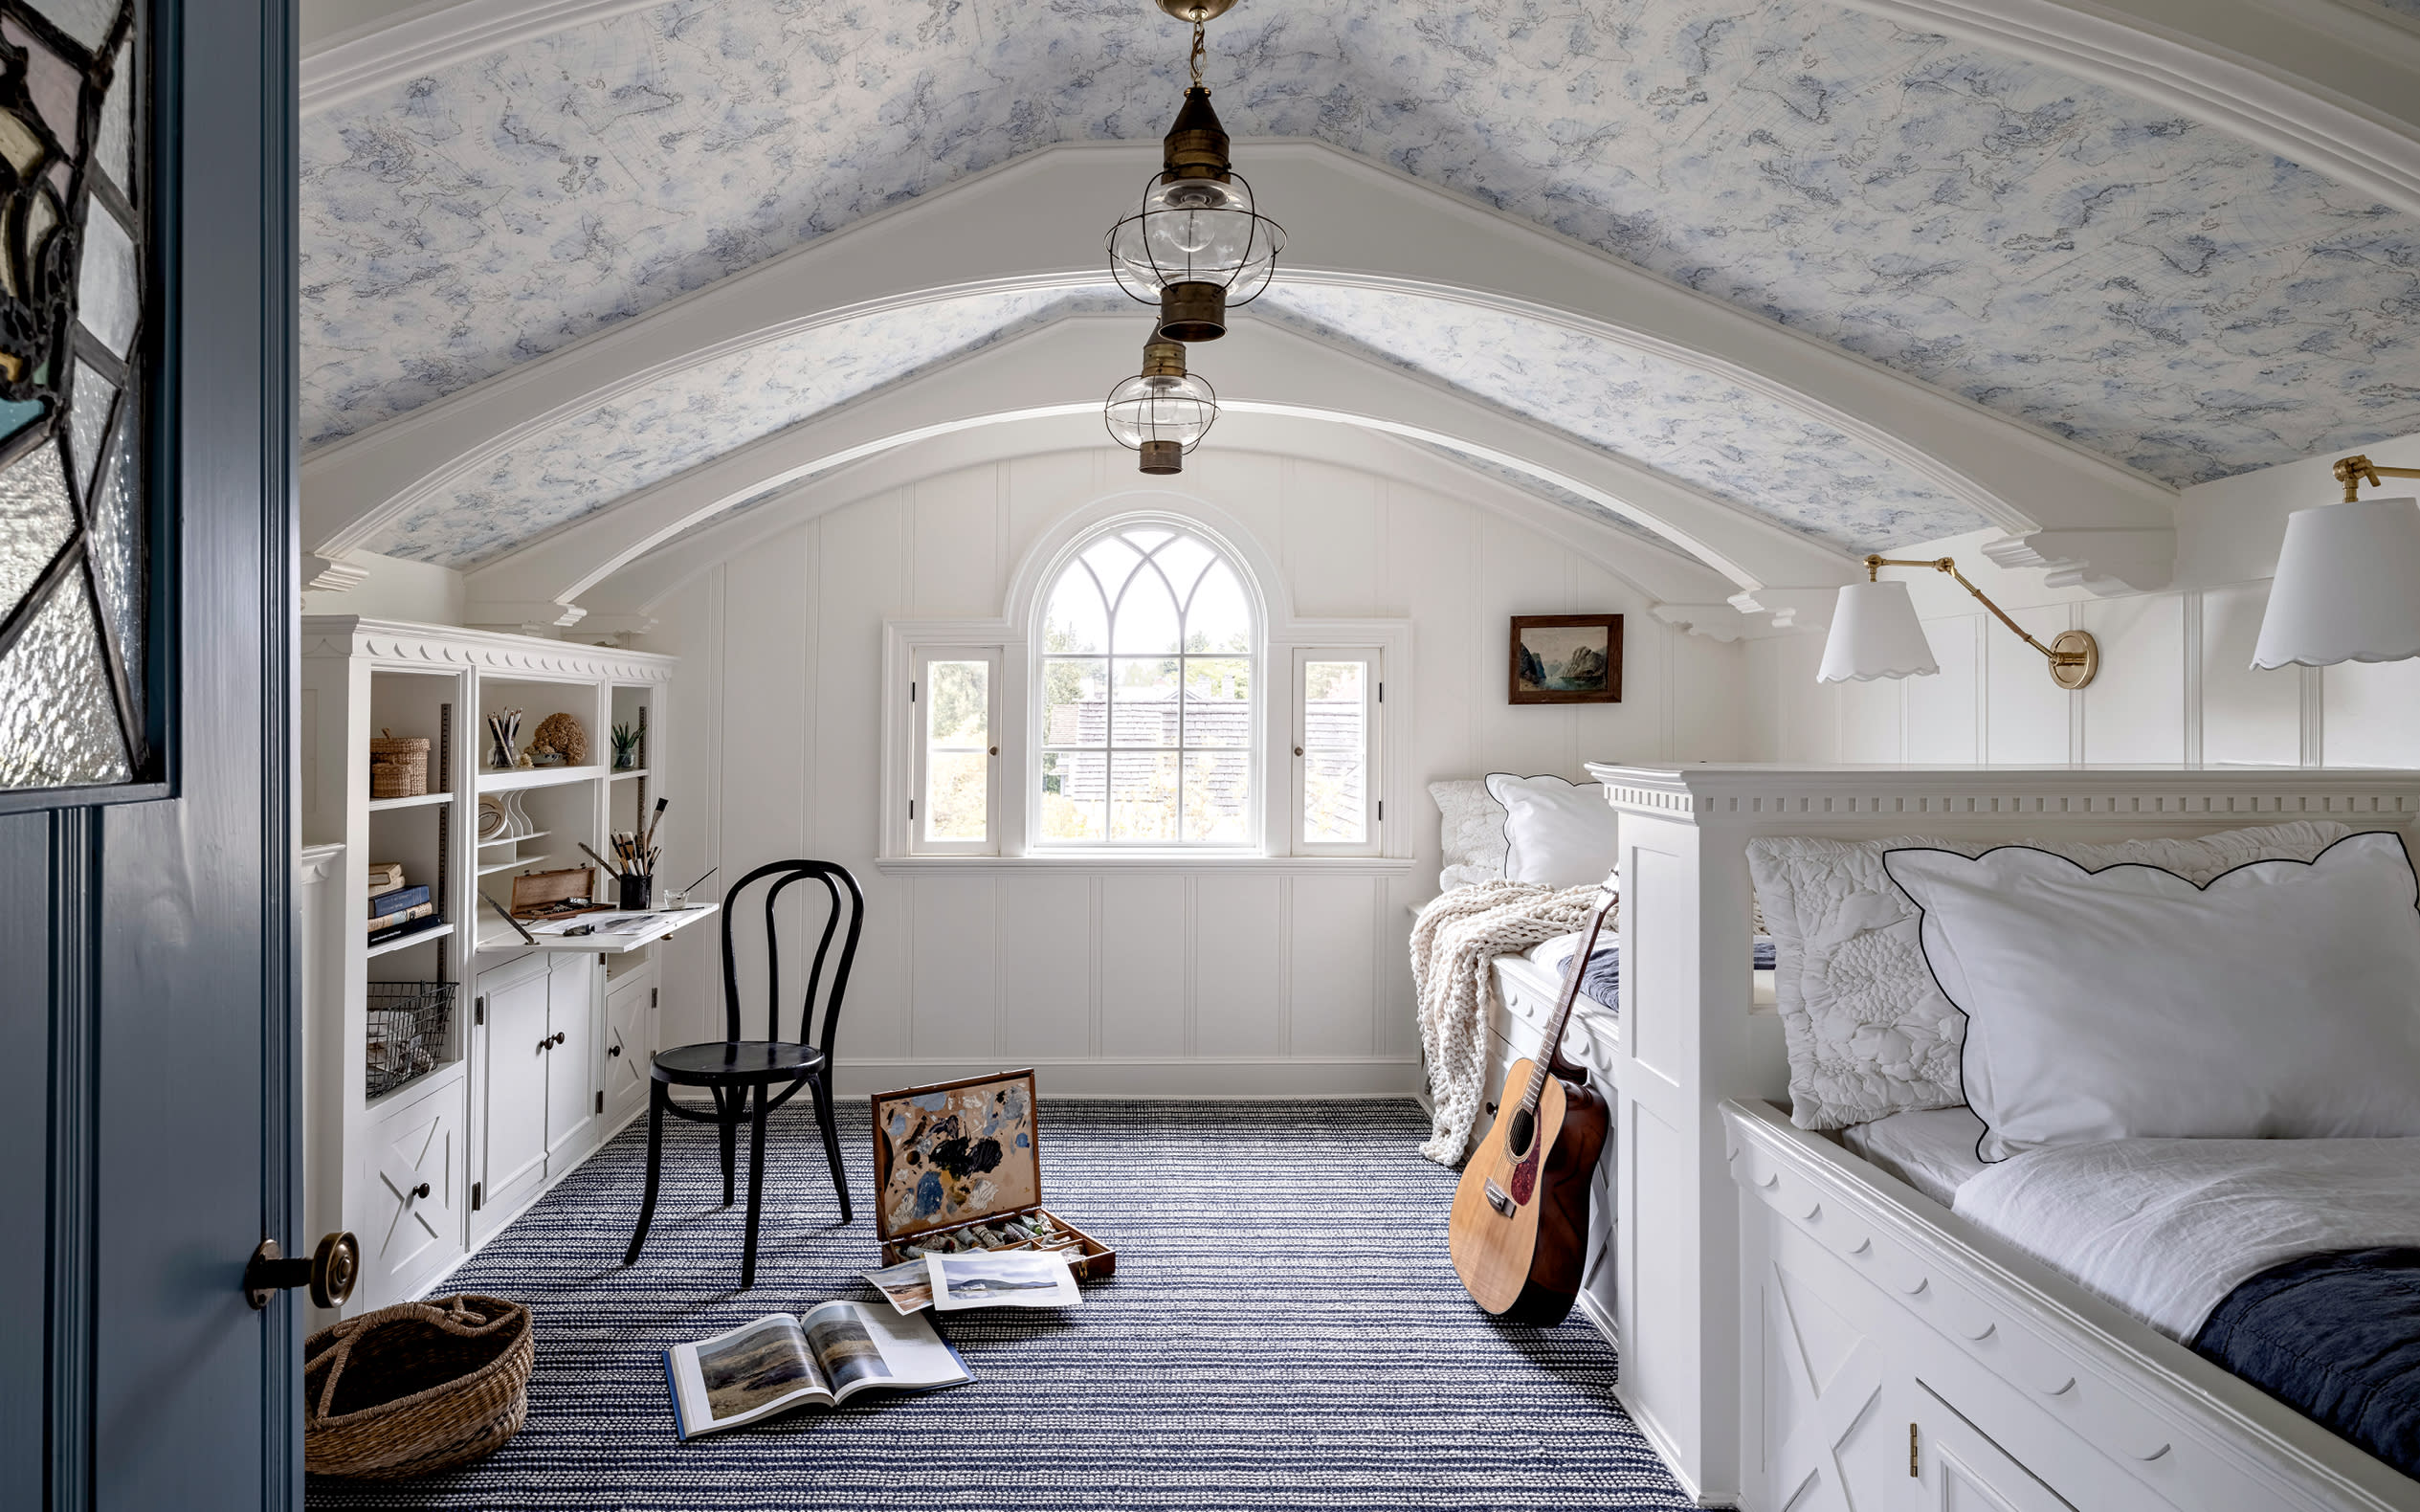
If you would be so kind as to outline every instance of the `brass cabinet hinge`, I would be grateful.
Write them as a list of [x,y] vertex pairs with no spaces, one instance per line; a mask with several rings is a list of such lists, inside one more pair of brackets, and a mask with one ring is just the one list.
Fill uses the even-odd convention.
[[1919,1449],[1919,1425],[1911,1421],[1909,1428],[1909,1474],[1911,1478],[1920,1479]]
[[470,1193],[470,1211],[475,1212],[481,1211],[482,1201],[483,1183],[473,1183]]

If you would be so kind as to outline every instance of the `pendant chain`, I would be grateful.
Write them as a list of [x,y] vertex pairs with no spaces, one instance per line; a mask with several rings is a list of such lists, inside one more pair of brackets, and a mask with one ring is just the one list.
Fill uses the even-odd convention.
[[1189,62],[1192,86],[1200,87],[1203,79],[1203,69],[1206,53],[1206,29],[1203,22],[1195,21]]

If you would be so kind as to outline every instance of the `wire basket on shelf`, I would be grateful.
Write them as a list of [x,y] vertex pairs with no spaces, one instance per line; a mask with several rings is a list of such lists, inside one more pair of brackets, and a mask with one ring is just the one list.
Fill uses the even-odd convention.
[[436,1069],[447,1057],[452,1010],[457,984],[450,982],[368,982],[366,1066],[366,1097],[374,1098],[402,1086]]

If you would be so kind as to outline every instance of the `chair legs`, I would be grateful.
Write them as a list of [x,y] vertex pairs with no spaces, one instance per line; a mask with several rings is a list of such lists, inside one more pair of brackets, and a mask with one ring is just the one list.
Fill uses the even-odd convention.
[[755,1267],[764,1180],[766,1135],[769,1110],[769,1086],[761,1083],[756,1087],[750,1137],[749,1180],[741,1281],[741,1290],[752,1287]]
[[829,1088],[828,1071],[819,1073],[810,1078],[810,1084],[844,1225],[853,1221],[853,1211],[847,1179],[838,1143],[834,1115],[834,1101]]
[[722,1167],[723,1181],[722,1207],[729,1208],[735,1200],[734,1186],[737,1125],[746,1104],[746,1088],[740,1088],[728,1091],[719,1087],[713,1090],[718,1116]]
[[634,1263],[639,1256],[651,1224],[658,1190],[663,1124],[668,1093],[666,1083],[651,1080],[648,1154],[643,1201],[633,1236],[623,1263],[627,1266]]

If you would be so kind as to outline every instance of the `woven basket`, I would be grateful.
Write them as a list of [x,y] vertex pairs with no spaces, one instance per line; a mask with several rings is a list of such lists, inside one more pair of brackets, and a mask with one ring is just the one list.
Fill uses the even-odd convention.
[[305,1345],[305,1470],[314,1475],[380,1479],[418,1477],[476,1460],[508,1442],[523,1421],[534,1350],[531,1314],[522,1305],[488,1296],[465,1295],[386,1307],[314,1333]]
[[421,796],[428,792],[428,771],[432,743],[427,738],[393,738],[382,731],[382,736],[369,741],[371,798],[376,799]]

